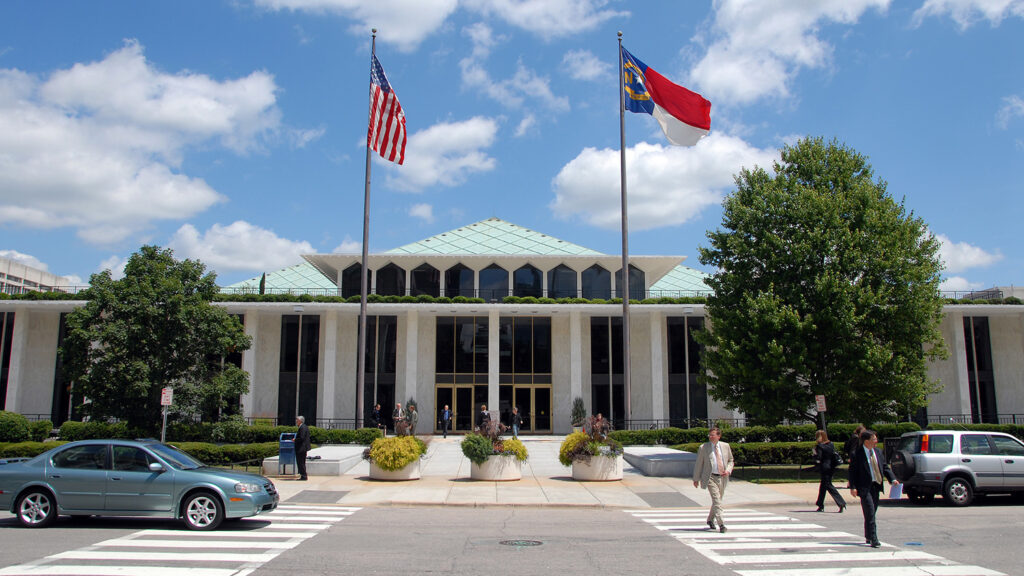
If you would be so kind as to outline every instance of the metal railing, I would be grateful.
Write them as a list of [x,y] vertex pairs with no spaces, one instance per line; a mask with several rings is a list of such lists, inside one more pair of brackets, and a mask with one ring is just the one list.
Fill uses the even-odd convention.
[[1024,425],[1024,414],[983,414],[979,415],[967,414],[929,414],[927,417],[927,424],[1001,424]]
[[[330,430],[332,429],[355,430],[355,418],[317,418],[307,417],[307,422],[312,426],[322,429]],[[295,426],[294,419],[287,419],[282,423],[278,424],[280,420],[276,417],[246,417],[245,421],[247,425],[286,426]]]

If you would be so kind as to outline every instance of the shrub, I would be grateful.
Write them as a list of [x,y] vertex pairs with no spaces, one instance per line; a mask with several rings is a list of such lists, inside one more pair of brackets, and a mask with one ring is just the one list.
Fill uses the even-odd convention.
[[380,438],[376,439],[368,450],[363,455],[383,470],[390,471],[397,471],[421,457],[426,451],[426,446],[424,442],[413,436],[394,436],[396,437]]
[[586,410],[584,400],[578,396],[573,399],[573,403],[571,413],[571,418],[572,426],[577,427],[582,426],[583,421],[586,416]]
[[31,439],[31,430],[27,419],[22,415],[17,413],[5,411],[0,411],[0,442],[23,442]]
[[47,443],[30,441],[25,442],[7,443],[0,444],[0,458],[31,458],[43,453],[60,445],[64,444],[64,442],[49,442]]
[[38,421],[30,422],[29,424],[31,440],[35,442],[42,442],[48,438],[53,429],[53,423],[49,420]]
[[83,422],[67,421],[60,426],[60,439],[68,441],[78,441],[76,440],[113,438],[126,439],[140,436],[131,434],[125,422],[110,423],[98,421]]
[[591,457],[596,456],[617,457],[623,453],[622,444],[610,437],[603,440],[597,440],[585,432],[575,432],[568,435],[560,446],[559,455],[559,461],[565,466],[571,466],[574,461],[580,461],[589,462]]

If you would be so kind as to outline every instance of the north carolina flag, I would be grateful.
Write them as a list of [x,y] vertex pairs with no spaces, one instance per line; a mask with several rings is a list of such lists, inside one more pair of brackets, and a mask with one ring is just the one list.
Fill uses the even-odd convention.
[[711,103],[700,95],[673,83],[622,48],[623,77],[625,98],[625,109],[637,113],[651,114],[659,123],[669,141],[674,145],[692,146],[709,133]]

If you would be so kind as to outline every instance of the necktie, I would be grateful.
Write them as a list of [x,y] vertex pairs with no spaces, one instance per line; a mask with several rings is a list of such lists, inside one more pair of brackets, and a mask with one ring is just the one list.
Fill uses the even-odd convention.
[[714,451],[718,466],[718,475],[724,475],[725,469],[722,457],[718,447],[717,442],[714,447]]
[[879,466],[876,456],[874,449],[869,450],[869,456],[871,467],[873,479],[874,482],[880,484],[882,483],[882,473]]

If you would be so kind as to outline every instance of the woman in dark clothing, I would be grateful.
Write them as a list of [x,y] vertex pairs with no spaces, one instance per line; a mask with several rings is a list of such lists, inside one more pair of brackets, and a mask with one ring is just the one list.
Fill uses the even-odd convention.
[[814,449],[814,453],[820,475],[820,481],[818,495],[816,503],[818,512],[823,512],[826,492],[831,495],[838,506],[840,514],[845,510],[846,503],[842,496],[832,483],[832,479],[837,465],[836,448],[829,440],[825,430],[818,430],[815,435],[817,444]]
[[858,425],[854,430],[850,438],[845,442],[843,451],[847,462],[852,462],[853,454],[861,445],[860,435],[866,428],[862,425]]

